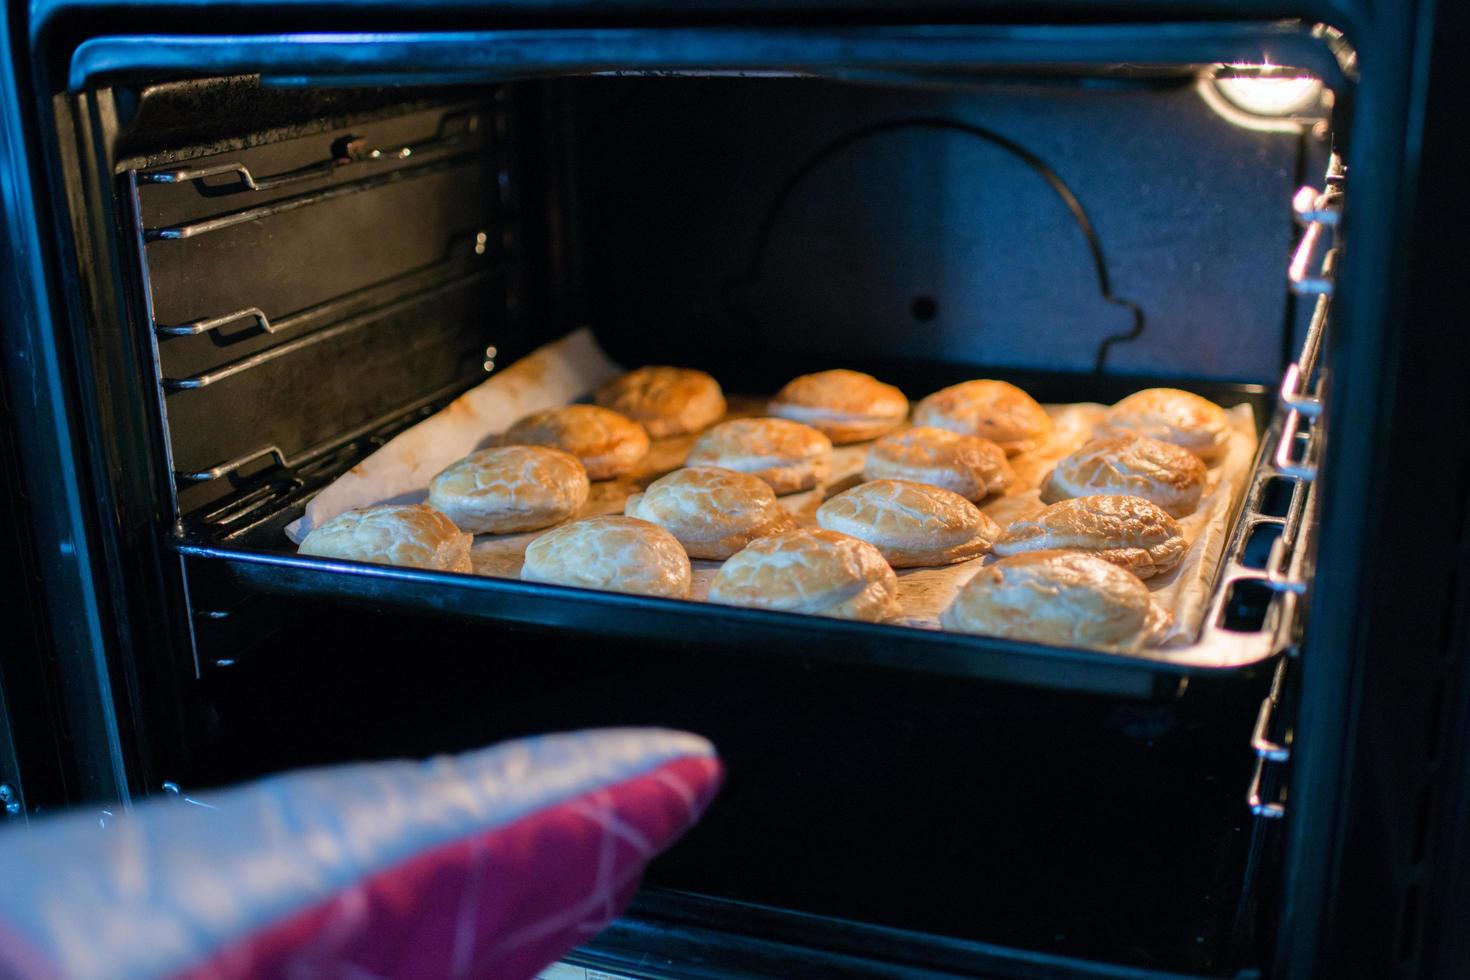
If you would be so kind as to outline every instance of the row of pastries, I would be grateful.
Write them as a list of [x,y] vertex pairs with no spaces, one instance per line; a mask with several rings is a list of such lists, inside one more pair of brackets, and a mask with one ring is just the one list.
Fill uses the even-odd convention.
[[[1204,398],[1168,388],[1139,391],[1106,410],[1087,444],[1056,463],[1039,488],[1044,508],[1003,528],[975,504],[1010,488],[1017,477],[1008,458],[1046,446],[1054,420],[1029,394],[1004,381],[972,380],[937,391],[912,406],[900,390],[859,372],[836,369],[794,378],[768,403],[768,417],[721,421],[728,409],[718,382],[704,371],[648,366],[624,374],[598,390],[594,401],[535,412],[513,424],[494,445],[449,465],[431,481],[426,505],[382,505],[345,512],[312,531],[299,547],[306,554],[469,572],[472,535],[546,530],[525,548],[522,580],[679,598],[690,595],[693,558],[723,561],[708,590],[712,602],[874,621],[899,615],[896,568],[946,565],[988,555],[997,556],[966,583],[940,620],[943,628],[1055,643],[1134,648],[1158,641],[1170,622],[1141,579],[1172,571],[1188,549],[1177,519],[1195,510],[1207,484],[1207,464],[1219,458],[1230,438],[1227,413]],[[588,500],[592,482],[630,475],[650,449],[650,439],[698,433],[682,467],[660,477],[626,500],[623,514],[571,520]],[[816,509],[816,528],[801,528],[777,497],[822,486],[831,472],[833,445],[867,442],[861,483],[828,498]]]

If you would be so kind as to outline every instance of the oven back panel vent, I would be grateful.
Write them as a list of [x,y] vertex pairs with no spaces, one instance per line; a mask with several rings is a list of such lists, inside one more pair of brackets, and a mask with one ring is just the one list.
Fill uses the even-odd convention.
[[440,404],[484,377],[507,334],[519,239],[510,223],[507,121],[498,100],[494,98],[404,112],[343,128],[212,154],[177,153],[171,162],[119,173],[135,219],[134,237],[146,286],[145,310],[180,517],[229,494],[268,469],[302,467],[420,407]]

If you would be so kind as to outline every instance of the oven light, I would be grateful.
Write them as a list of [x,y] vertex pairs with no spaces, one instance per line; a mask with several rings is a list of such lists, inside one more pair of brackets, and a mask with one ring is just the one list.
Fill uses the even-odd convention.
[[[1228,76],[1215,78],[1215,83],[1222,95],[1240,109],[1257,115],[1270,116],[1288,116],[1312,107],[1319,102],[1323,87],[1321,81],[1310,76],[1292,75],[1259,75],[1232,74]],[[1255,66],[1230,66],[1234,69],[1270,70],[1273,65]]]

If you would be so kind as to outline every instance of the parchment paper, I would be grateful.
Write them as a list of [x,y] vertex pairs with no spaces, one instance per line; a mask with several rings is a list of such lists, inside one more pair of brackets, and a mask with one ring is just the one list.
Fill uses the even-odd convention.
[[526,414],[571,402],[622,372],[600,349],[585,327],[541,348],[479,384],[434,415],[397,436],[313,497],[301,518],[287,526],[286,535],[298,545],[310,531],[348,509],[382,503],[422,503],[432,477],[457,460],[491,442],[494,437]]
[[[311,499],[304,516],[287,528],[287,535],[298,544],[312,528],[348,509],[378,503],[423,501],[431,478],[450,463],[487,444],[524,414],[577,400],[622,371],[598,347],[584,328],[527,356],[459,398],[442,411],[398,436]],[[1246,481],[1255,451],[1255,429],[1250,406],[1240,405],[1228,412],[1233,432],[1226,454],[1209,470],[1209,484],[1196,512],[1179,520],[1191,548],[1173,572],[1146,581],[1156,599],[1174,614],[1175,623],[1163,645],[1176,647],[1190,643],[1198,633],[1237,498]],[[1010,458],[1018,479],[1005,494],[987,499],[980,507],[1003,526],[1041,509],[1037,488],[1057,460],[1084,444],[1105,406],[1089,403],[1044,406],[1056,423],[1052,438],[1038,450]],[[965,583],[990,557],[937,568],[898,570],[901,625],[937,629],[939,615]],[[628,496],[681,465],[697,434],[654,441],[650,453],[631,476],[593,484],[589,499],[577,518],[621,512]],[[867,443],[835,448],[831,476],[824,486],[780,499],[800,524],[815,527],[815,509],[830,496],[859,483]],[[471,552],[476,574],[517,579],[526,546],[544,530],[517,534],[477,536]],[[704,601],[720,562],[694,560],[693,600]],[[764,413],[764,398],[730,396],[730,418]]]

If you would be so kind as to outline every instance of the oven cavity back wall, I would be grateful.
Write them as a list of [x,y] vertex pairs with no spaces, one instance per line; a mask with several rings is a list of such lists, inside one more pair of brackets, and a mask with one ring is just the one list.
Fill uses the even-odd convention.
[[[1075,80],[860,84],[802,78],[592,78],[562,83],[574,113],[587,321],[627,360],[694,361],[714,368],[759,353],[877,364],[894,358],[1052,371],[1092,371],[1110,337],[1106,369],[1125,374],[1263,381],[1278,377],[1298,313],[1278,284],[1295,232],[1282,202],[1326,166],[1326,144],[1303,129],[1268,132],[1244,128],[1210,108],[1193,79],[1083,84]],[[1117,302],[1106,299],[1083,229],[1049,176],[1073,193],[1091,222]],[[1142,310],[1146,329],[1133,339],[1134,320],[1129,303]]]

